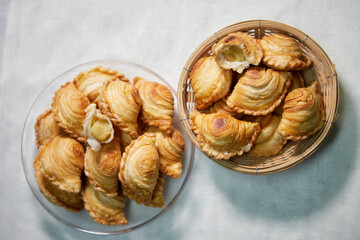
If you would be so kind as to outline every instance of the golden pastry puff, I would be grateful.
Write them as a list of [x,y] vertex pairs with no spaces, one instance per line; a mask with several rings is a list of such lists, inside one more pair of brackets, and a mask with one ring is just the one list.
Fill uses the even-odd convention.
[[[257,117],[249,116],[255,118],[254,121],[260,123],[261,131],[249,153],[251,156],[258,157],[267,157],[275,155],[280,152],[283,147],[286,143],[286,139],[281,136],[278,131],[278,125],[282,117],[274,114],[269,114],[265,116],[259,116]],[[247,117],[246,120],[250,120]]]
[[109,80],[116,79],[120,79],[120,80],[128,82],[128,79],[125,78],[123,74],[109,68],[104,67],[100,66],[96,66],[96,67],[80,73],[75,77],[73,81],[74,85],[88,97],[91,102],[96,102],[99,94],[103,87],[103,83]]
[[259,67],[252,67],[245,71],[245,72],[240,78],[233,91],[226,101],[226,104],[237,112],[256,116],[261,115],[265,115],[273,111],[278,106],[284,98],[291,83],[292,76],[290,72],[285,72]]
[[278,131],[284,138],[290,140],[297,141],[305,139],[316,132],[322,128],[325,116],[324,115],[322,99],[321,95],[319,93],[319,82],[313,82],[310,87],[304,88],[299,88],[294,90],[288,94],[285,100],[284,108]]
[[86,113],[85,110],[90,103],[89,99],[80,91],[76,88],[74,84],[70,82],[68,82],[59,89],[55,94],[52,104],[52,110],[55,119],[60,127],[71,136],[82,142],[86,142],[86,138],[83,131],[83,123],[86,117]]
[[170,90],[165,86],[156,82],[151,82],[144,79],[140,77],[135,77],[133,81],[136,88],[138,89],[140,98],[142,101],[142,106],[140,116],[141,121],[150,126],[158,127],[162,130],[171,133],[174,113],[174,99],[172,94]]
[[200,111],[203,110],[218,100],[226,96],[230,90],[232,82],[232,71],[221,68],[216,62],[213,56],[202,58],[196,62],[191,71],[189,76],[191,85],[193,89],[195,97],[195,105],[196,109]]
[[84,204],[80,193],[76,193],[64,191],[65,190],[60,189],[58,185],[54,184],[46,177],[40,164],[38,160],[34,162],[35,175],[39,188],[42,193],[52,204],[63,207],[70,211],[79,211],[84,208]]
[[251,36],[245,33],[239,32],[235,32],[237,33],[232,33],[221,39],[212,49],[216,61],[222,68],[227,69],[231,69],[239,73],[241,73],[252,64],[253,65],[258,66],[263,56],[262,48],[258,41]]
[[281,34],[271,34],[273,35],[264,36],[260,42],[264,52],[264,56],[262,60],[265,65],[272,68],[283,71],[297,71],[307,69],[312,63],[311,59],[308,58],[303,52],[298,41],[291,37]]
[[99,191],[103,192],[106,196],[116,196],[118,193],[118,175],[120,166],[121,158],[120,141],[118,138],[114,138],[110,143],[104,144],[101,147],[99,151],[95,151],[90,147],[86,148],[85,158],[85,162],[84,171],[90,182],[98,192]]
[[104,87],[101,92],[99,96],[98,104],[100,109],[102,113],[109,117],[113,124],[117,125],[121,131],[123,131],[128,134],[134,139],[138,137],[138,117],[140,110],[141,104],[141,100],[139,96],[138,90],[134,86],[129,83],[119,80],[110,80],[104,83]]
[[132,141],[130,145],[126,148],[122,158],[119,175],[122,186],[123,193],[139,204],[145,204],[150,202],[156,185],[159,174],[159,168],[160,160],[155,141],[156,141],[155,134],[151,133],[145,133],[137,139]]
[[189,121],[191,128],[197,136],[197,139],[202,149],[208,156],[212,156],[218,159],[228,159],[234,156],[242,154],[249,151],[257,137],[261,129],[259,123],[255,123],[238,120],[224,113],[206,114],[202,114],[196,111],[191,112]]
[[157,146],[160,158],[160,171],[169,176],[176,178],[180,177],[182,170],[182,162],[181,162],[185,147],[185,142],[181,132],[176,129],[175,128],[171,134],[167,134],[155,128],[151,128],[147,131],[156,133],[156,146]]
[[110,197],[103,194],[102,192],[98,191],[87,181],[85,189],[82,192],[82,196],[85,204],[85,208],[89,213],[95,222],[106,225],[124,225],[128,223],[126,219],[124,211],[125,203],[125,198],[120,191],[118,196]]
[[[289,93],[290,92],[294,90],[294,89],[301,88],[305,87],[305,83],[301,73],[299,72],[294,71],[292,74],[293,78],[292,79],[291,84],[287,92]],[[280,105],[274,110],[274,113],[281,115],[283,111],[283,109],[284,101],[282,101]]]
[[51,109],[49,109],[45,111],[45,112],[38,116],[34,128],[35,128],[36,142],[38,148],[48,139],[54,135],[62,132],[61,128],[58,125],[53,116]]
[[84,148],[79,142],[74,139],[62,134],[58,134],[46,141],[40,148],[34,163],[34,169],[39,168],[46,178],[54,185],[58,186],[59,189],[72,193],[79,193],[81,189],[81,176],[84,165]]

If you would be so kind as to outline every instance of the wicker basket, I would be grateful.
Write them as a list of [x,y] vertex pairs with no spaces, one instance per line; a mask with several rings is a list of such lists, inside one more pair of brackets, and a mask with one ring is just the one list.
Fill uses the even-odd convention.
[[181,122],[187,134],[196,147],[201,150],[201,148],[194,134],[190,128],[188,118],[191,111],[195,109],[195,100],[192,88],[189,82],[189,73],[196,61],[205,56],[211,55],[211,48],[215,44],[222,38],[230,33],[240,31],[247,33],[257,38],[274,33],[281,33],[292,37],[298,40],[304,52],[314,63],[310,68],[302,72],[304,76],[306,86],[317,80],[321,86],[321,93],[323,97],[325,114],[326,118],[324,126],[319,132],[307,139],[299,142],[288,141],[281,152],[274,156],[266,158],[256,158],[246,154],[232,158],[228,160],[220,160],[210,157],[214,161],[223,166],[235,171],[248,174],[269,174],[279,172],[290,168],[298,164],[317,150],[333,126],[338,115],[339,97],[339,84],[334,65],[325,52],[314,40],[304,33],[292,27],[281,23],[265,20],[252,20],[234,24],[222,29],[206,39],[193,53],[185,65],[181,74],[178,87],[178,106]]

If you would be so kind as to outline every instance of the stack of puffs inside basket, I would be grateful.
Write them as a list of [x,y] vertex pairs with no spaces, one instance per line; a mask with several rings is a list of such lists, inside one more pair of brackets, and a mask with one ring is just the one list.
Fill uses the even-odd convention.
[[171,91],[165,86],[156,82],[151,82],[139,77],[134,78],[132,83],[122,74],[114,70],[103,67],[96,67],[77,75],[72,82],[68,82],[56,91],[50,108],[38,117],[35,126],[36,140],[39,150],[33,165],[35,170],[36,178],[42,193],[50,202],[72,211],[79,211],[85,208],[94,220],[102,224],[111,225],[128,224],[123,209],[125,205],[125,196],[138,203],[151,207],[164,207],[163,188],[166,175],[177,179],[182,173],[182,160],[185,144],[182,134],[173,127],[174,101]]
[[213,46],[211,54],[198,60],[193,66],[189,75],[190,83],[194,92],[196,110],[192,111],[189,118],[190,126],[196,136],[200,146],[207,155],[219,159],[228,159],[235,156],[239,156],[247,152],[253,157],[269,157],[279,153],[288,140],[297,141],[305,139],[322,128],[324,120],[323,104],[318,81],[314,81],[310,86],[305,86],[305,82],[301,71],[310,67],[313,63],[302,50],[299,42],[293,38],[282,34],[274,34],[265,36],[260,39],[255,39],[246,33],[236,32],[228,35]]

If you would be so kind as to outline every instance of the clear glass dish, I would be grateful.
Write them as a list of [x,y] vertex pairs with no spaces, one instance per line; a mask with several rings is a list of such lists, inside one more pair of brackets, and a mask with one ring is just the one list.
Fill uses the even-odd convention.
[[[181,126],[177,109],[176,91],[165,80],[155,73],[144,67],[133,63],[113,60],[98,60],[77,66],[63,73],[48,84],[38,96],[32,106],[29,112],[24,125],[21,144],[22,164],[27,181],[34,195],[39,202],[50,214],[61,222],[71,227],[87,233],[102,235],[118,234],[135,230],[155,220],[170,208],[179,197],[185,186],[190,176],[193,163],[194,151],[194,147]],[[99,65],[110,68],[124,73],[127,78],[131,80],[136,76],[140,76],[150,81],[155,81],[166,85],[173,93],[175,104],[174,103],[175,111],[174,122],[175,128],[182,132],[186,144],[182,162],[183,166],[183,172],[180,178],[174,179],[166,176],[164,188],[164,196],[165,206],[162,208],[152,208],[139,205],[127,198],[125,209],[128,224],[123,226],[105,226],[94,221],[85,209],[80,212],[70,212],[61,207],[56,206],[51,203],[44,197],[40,191],[34,175],[33,162],[38,152],[38,149],[35,140],[34,124],[38,115],[50,108],[53,96],[56,90],[62,85],[69,81],[73,80],[76,75],[83,71]]]

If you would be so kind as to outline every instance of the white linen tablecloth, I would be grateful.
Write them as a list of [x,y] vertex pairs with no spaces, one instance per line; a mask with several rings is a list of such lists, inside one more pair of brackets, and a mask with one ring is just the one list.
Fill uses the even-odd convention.
[[286,23],[306,33],[321,45],[335,64],[340,83],[340,116],[326,141],[316,153],[294,168],[283,172],[267,176],[252,176],[232,172],[214,163],[197,150],[192,175],[182,195],[175,205],[156,221],[136,231],[118,236],[111,236],[106,239],[316,239],[360,239],[360,198],[359,115],[360,83],[359,75],[360,43],[360,1],[282,1],[278,0],[234,1],[226,0],[172,1],[113,1],[109,0],[95,1],[19,1],[6,1],[0,0],[0,188],[0,239],[94,239],[101,238],[74,230],[60,223],[46,212],[36,200],[26,182],[21,163],[20,143],[23,124],[32,103],[45,85],[61,73],[78,64],[98,59],[117,59],[131,61],[150,68],[168,81],[175,89],[183,67],[193,50],[206,38],[223,27],[241,21],[256,19],[266,19]]

